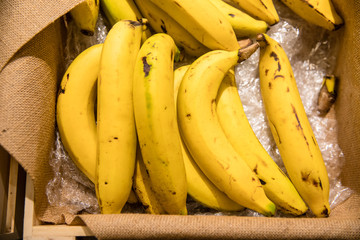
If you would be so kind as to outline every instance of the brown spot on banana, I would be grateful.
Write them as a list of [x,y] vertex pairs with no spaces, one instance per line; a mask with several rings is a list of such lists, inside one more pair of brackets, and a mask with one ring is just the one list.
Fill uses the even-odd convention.
[[266,182],[263,180],[259,178],[261,185],[266,185]]
[[328,207],[324,205],[324,208],[321,213],[324,217],[328,217],[329,215],[329,209],[327,208]]
[[257,174],[259,173],[257,171],[258,165],[256,164],[253,170],[254,173]]
[[277,136],[278,143],[281,144],[281,142],[282,144],[281,139],[278,133],[277,129],[275,125],[272,121],[269,120],[270,126],[270,128],[271,126],[273,130],[273,134]]
[[61,86],[59,93],[60,94],[64,94],[66,89],[67,81],[68,83],[70,75],[68,72],[66,76],[66,82],[62,85],[64,86]]
[[211,102],[211,111],[212,115],[216,115],[217,114],[216,111],[216,99],[212,99]]
[[275,75],[274,77],[274,81],[276,78],[286,78],[282,75]]
[[142,59],[143,65],[143,72],[145,73],[145,77],[147,77],[149,75],[151,68],[152,65],[149,65],[147,62],[147,57],[143,57]]
[[270,57],[273,57],[275,61],[279,61],[278,55],[273,51],[270,53]]
[[165,23],[161,18],[161,23],[160,28],[162,29],[163,33],[167,33],[167,31]]
[[301,172],[301,177],[302,181],[307,182],[309,181],[309,176],[310,178],[311,171],[309,172]]
[[261,0],[260,1],[260,3],[266,8],[264,9],[268,9],[266,5],[267,4],[263,4],[265,3]]

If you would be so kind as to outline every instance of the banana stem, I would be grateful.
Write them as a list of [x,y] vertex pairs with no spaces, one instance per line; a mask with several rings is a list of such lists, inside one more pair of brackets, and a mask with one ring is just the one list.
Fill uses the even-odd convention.
[[238,61],[239,63],[249,58],[259,47],[260,46],[258,42],[256,42],[246,47],[239,49],[238,54],[239,58]]

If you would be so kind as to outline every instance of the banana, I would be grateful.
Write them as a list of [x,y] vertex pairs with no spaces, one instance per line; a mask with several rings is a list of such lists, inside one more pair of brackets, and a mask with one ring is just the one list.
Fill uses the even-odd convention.
[[56,119],[61,141],[70,157],[81,171],[93,182],[95,182],[96,168],[96,138],[96,126],[94,110],[96,95],[96,87],[100,64],[100,60],[103,44],[98,44],[90,47],[79,54],[73,61],[65,72],[61,82],[57,99],[56,114]]
[[208,0],[219,9],[230,23],[235,33],[238,38],[250,37],[254,37],[259,33],[264,33],[268,30],[268,26],[265,21],[259,20],[253,18],[247,14],[227,3],[222,0]]
[[139,202],[136,194],[133,190],[133,188],[130,193],[129,198],[128,197],[127,203],[132,204],[138,203]]
[[82,33],[85,35],[91,36],[94,35],[96,25],[99,13],[99,0],[86,0],[78,5],[70,11],[70,15],[71,15],[75,23]]
[[281,0],[282,4],[283,3],[296,14],[308,22],[315,25],[326,29],[332,31],[339,29],[343,25],[344,21],[336,11],[333,5],[331,0],[309,0],[305,1],[301,0]]
[[136,164],[134,176],[133,181],[133,190],[144,208],[145,212],[152,214],[166,214],[162,207],[160,203],[157,199],[151,187],[152,185],[148,174],[142,158],[140,149],[138,146],[136,154]]
[[253,44],[245,48],[234,51],[214,50],[203,55],[193,62],[183,78],[179,89],[177,105],[178,118],[181,134],[188,149],[199,167],[212,182],[231,199],[237,203],[245,207],[256,211],[266,216],[274,216],[276,209],[275,204],[269,200],[266,196],[259,180],[255,174],[232,146],[221,127],[216,114],[216,98],[219,87],[224,76],[229,69],[233,67],[238,63],[248,58],[258,48],[258,44]]
[[[188,190],[188,194],[195,200],[201,204],[205,206],[216,210],[223,211],[240,211],[244,209],[244,207],[236,203],[230,199],[211,182],[205,175],[197,165],[190,154],[186,147],[182,139],[181,141],[182,153],[185,167]],[[175,103],[177,100],[177,93],[183,77],[190,66],[191,65],[185,65],[178,68],[174,71],[174,91]]]
[[273,3],[273,0],[231,0],[230,2],[244,11],[253,17],[264,21],[270,25],[273,25],[279,22],[279,17],[276,9]]
[[201,0],[184,0],[180,1],[174,0],[148,0],[151,2],[169,15],[184,28],[195,38],[201,43],[210,49],[234,50],[239,49],[236,36],[231,25],[224,16],[214,5],[207,1]]
[[120,213],[128,198],[132,187],[132,178],[134,173],[137,143],[133,106],[132,95],[134,64],[140,47],[142,30],[142,25],[140,22],[128,20],[121,20],[114,25],[109,32],[104,42],[100,63],[100,68],[97,89],[98,93],[97,98],[97,171],[95,184],[96,192],[101,212],[105,214],[111,214]]
[[165,211],[169,214],[187,214],[186,203],[187,192],[185,170],[182,156],[179,133],[176,122],[176,116],[174,98],[173,77],[173,71],[174,59],[178,58],[179,51],[176,46],[173,40],[169,35],[162,33],[158,33],[153,35],[144,42],[137,57],[135,65],[133,94],[134,102],[134,109],[137,133],[143,159],[150,178],[153,189],[158,200]]
[[323,80],[322,85],[319,92],[317,104],[317,109],[320,115],[324,115],[328,113],[332,105],[333,105],[336,100],[337,94],[335,89],[336,87],[337,82],[337,78],[333,75],[327,75],[323,77]]
[[301,196],[315,215],[318,217],[326,217],[330,215],[329,198],[329,182],[326,168],[318,145],[309,122],[297,88],[291,65],[285,52],[280,45],[276,41],[265,34],[261,34],[256,38],[260,45],[259,73],[261,92],[266,113],[271,131],[278,148],[286,169],[291,180]]
[[261,144],[253,131],[244,111],[235,81],[234,69],[231,69],[226,75],[221,84],[218,92],[216,106],[217,115],[220,123],[227,137],[235,149],[247,163],[250,168],[255,172],[259,179],[268,198],[276,204],[279,210],[295,215],[301,215],[305,213],[308,208],[289,179],[273,160]]
[[[100,0],[101,5],[100,5],[105,15],[111,26],[112,26],[117,22],[121,20],[127,20],[140,21],[143,17],[136,5],[135,6],[134,0]],[[151,36],[151,33],[149,29],[145,29],[142,34],[142,41],[144,41],[149,37]]]
[[155,32],[160,33],[166,33],[170,35],[174,40],[176,44],[179,48],[183,48],[186,53],[192,56],[197,57],[209,51],[210,50],[193,37],[191,34],[172,18],[168,14],[157,7],[149,1],[135,0],[135,2],[141,12],[148,20],[150,25]]

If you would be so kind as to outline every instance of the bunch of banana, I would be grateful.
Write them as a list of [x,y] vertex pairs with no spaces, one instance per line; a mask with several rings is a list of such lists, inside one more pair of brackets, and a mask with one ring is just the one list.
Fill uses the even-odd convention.
[[292,183],[285,174],[272,159],[259,141],[252,129],[245,114],[238,92],[235,81],[234,71],[232,68],[226,75],[220,86],[216,101],[216,109],[218,118],[226,136],[239,154],[258,177],[268,198],[275,203],[279,210],[295,215],[302,215],[307,211],[307,207]]
[[309,0],[305,1],[301,0],[281,0],[285,5],[289,7],[292,11],[302,18],[308,22],[316,25],[331,31],[337,30],[339,28],[343,25],[343,20],[338,14],[335,9],[331,0]]
[[279,22],[279,17],[276,9],[274,5],[273,0],[230,0],[230,1],[233,5],[238,7],[247,13],[251,16],[257,19],[262,20],[269,24],[269,25],[273,25]]
[[290,178],[297,190],[314,214],[318,217],[326,217],[330,215],[329,198],[329,182],[326,168],[323,160],[322,155],[309,122],[298,91],[291,65],[285,52],[279,43],[265,34],[261,34],[256,38],[260,45],[259,71],[261,92],[270,128],[286,169]]
[[216,98],[221,82],[227,72],[238,63],[248,58],[251,54],[257,50],[258,44],[254,44],[236,51],[213,50],[196,59],[190,66],[183,78],[179,88],[177,106],[179,126],[180,131],[186,145],[190,153],[203,173],[210,179],[213,184],[227,195],[231,199],[235,202],[245,207],[256,211],[266,216],[274,216],[276,208],[274,203],[267,198],[261,183],[257,176],[233,147],[223,131],[218,119],[216,111]]
[[[106,18],[111,26],[112,26],[117,22],[121,20],[127,20],[140,21],[143,17],[142,15],[135,4],[133,0],[100,0],[101,4],[101,9],[104,13]],[[152,36],[150,30],[147,29],[143,31],[142,37],[142,41],[145,41],[148,37]]]
[[159,33],[153,35],[144,42],[139,52],[135,63],[133,93],[134,108],[134,112],[139,143],[147,174],[150,179],[152,189],[158,201],[166,213],[171,214],[187,214],[186,202],[187,190],[185,170],[180,142],[180,138],[177,123],[174,99],[174,79],[173,68],[174,62],[179,56],[179,52],[172,38],[168,34]]
[[[214,209],[221,211],[240,211],[244,209],[244,207],[231,200],[227,195],[218,189],[206,176],[197,165],[188,150],[182,138],[181,139],[181,144],[182,152],[186,173],[188,193],[193,199],[205,206]],[[189,69],[190,65],[186,65],[178,68],[174,71],[174,90],[175,104],[177,101],[178,90],[182,80],[187,70]]]
[[[169,17],[160,19],[166,23],[170,17],[185,29],[199,42],[211,50],[217,49],[230,50],[234,50],[238,49],[237,39],[232,26],[221,11],[209,1],[199,0],[184,0],[180,1],[172,0],[148,0],[153,4],[167,14]],[[144,1],[137,0],[136,3],[140,5]],[[176,39],[176,41],[181,41],[181,37],[180,39]]]
[[91,36],[94,35],[96,25],[99,13],[99,0],[87,0],[78,5],[70,11],[70,15],[71,15],[75,23],[82,33],[85,35]]
[[102,213],[120,213],[128,198],[132,187],[132,179],[135,167],[136,149],[137,144],[132,96],[134,68],[136,58],[140,48],[142,29],[142,23],[130,20],[121,20],[114,25],[109,32],[104,42],[100,62],[100,67],[97,88],[97,169],[95,183],[96,192],[100,208]]

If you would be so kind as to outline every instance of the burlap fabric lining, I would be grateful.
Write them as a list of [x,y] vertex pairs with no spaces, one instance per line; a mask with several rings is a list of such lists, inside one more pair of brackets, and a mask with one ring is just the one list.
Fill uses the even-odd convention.
[[0,6],[0,70],[0,144],[22,165],[33,180],[35,188],[35,213],[41,221],[59,224],[86,224],[99,239],[140,238],[181,238],[204,239],[306,239],[360,239],[360,185],[359,181],[360,141],[360,80],[359,38],[360,20],[360,2],[353,0],[344,1],[338,0],[334,1],[340,13],[345,18],[346,26],[338,32],[343,35],[336,73],[340,78],[339,96],[335,106],[339,128],[338,138],[346,159],[342,172],[341,180],[344,185],[354,190],[354,194],[346,201],[334,209],[330,217],[326,219],[268,218],[216,216],[155,216],[136,214],[108,215],[83,215],[78,217],[67,213],[66,209],[49,206],[45,193],[46,184],[52,177],[52,172],[48,162],[48,158],[54,141],[55,109],[57,87],[64,69],[63,63],[64,25],[61,17],[82,0],[50,1],[34,1],[4,0]]

